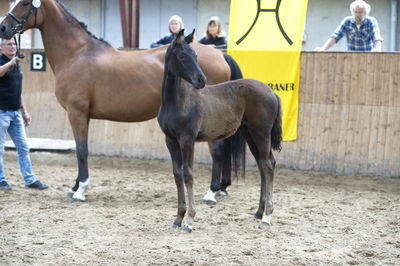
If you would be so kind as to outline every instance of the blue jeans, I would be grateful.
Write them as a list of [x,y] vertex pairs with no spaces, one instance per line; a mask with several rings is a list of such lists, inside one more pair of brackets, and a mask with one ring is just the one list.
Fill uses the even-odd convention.
[[10,111],[0,110],[0,181],[6,180],[5,178],[3,161],[4,149],[6,138],[8,133],[15,145],[17,151],[20,170],[24,180],[25,185],[29,185],[33,183],[37,180],[32,170],[31,160],[29,153],[29,148],[26,141],[26,136],[24,122],[20,111]]

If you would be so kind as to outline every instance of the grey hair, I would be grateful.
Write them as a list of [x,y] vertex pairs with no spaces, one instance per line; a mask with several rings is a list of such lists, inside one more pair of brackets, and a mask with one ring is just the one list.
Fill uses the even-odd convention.
[[362,0],[357,0],[353,2],[352,2],[349,7],[352,14],[354,17],[354,9],[356,8],[360,8],[365,10],[366,11],[366,15],[368,16],[371,10],[371,6],[369,4]]

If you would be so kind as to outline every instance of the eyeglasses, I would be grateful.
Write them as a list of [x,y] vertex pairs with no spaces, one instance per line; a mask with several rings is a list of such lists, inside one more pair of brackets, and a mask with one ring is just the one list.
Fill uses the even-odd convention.
[[17,46],[16,43],[9,43],[5,44],[1,44],[6,46],[13,47],[13,46],[16,47]]

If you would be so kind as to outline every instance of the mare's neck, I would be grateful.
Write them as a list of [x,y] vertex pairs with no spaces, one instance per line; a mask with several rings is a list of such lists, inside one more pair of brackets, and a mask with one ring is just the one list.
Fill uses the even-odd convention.
[[66,12],[56,1],[47,1],[42,5],[43,19],[43,23],[38,27],[41,33],[44,46],[48,60],[54,73],[60,72],[63,65],[69,65],[72,60],[76,59],[76,55],[86,50],[85,47],[89,45],[93,38],[81,27],[77,21],[68,14]]

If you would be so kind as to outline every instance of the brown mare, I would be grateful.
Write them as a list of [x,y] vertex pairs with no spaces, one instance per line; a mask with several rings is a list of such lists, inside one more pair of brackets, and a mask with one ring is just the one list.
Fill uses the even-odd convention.
[[[69,192],[75,200],[85,200],[85,191],[88,185],[89,177],[87,160],[88,154],[88,127],[90,118],[126,122],[138,122],[148,120],[156,117],[160,106],[162,81],[166,46],[137,52],[130,52],[118,51],[105,42],[96,38],[71,14],[64,7],[58,0],[19,0],[0,24],[0,38],[11,39],[15,34],[31,28],[38,28],[41,33],[47,57],[53,71],[56,82],[55,93],[59,102],[66,111],[74,134],[79,169],[75,185]],[[210,85],[229,80],[231,76],[231,70],[220,51],[201,44],[192,44],[199,56],[200,64],[208,78]],[[213,170],[213,179],[220,179],[214,175],[222,172],[221,167],[228,164],[219,164],[213,163]],[[213,153],[213,162],[222,162],[225,155],[220,152],[220,158]],[[218,152],[218,144],[211,148]],[[230,178],[230,170],[226,178]]]
[[[178,35],[175,41],[168,47],[166,55],[161,104],[158,119],[161,128],[166,136],[166,144],[170,152],[178,195],[178,207],[177,216],[173,224],[174,228],[181,227],[186,211],[188,212],[186,223],[182,229],[185,232],[191,232],[193,220],[195,215],[192,167],[193,163],[194,145],[196,141],[213,141],[225,138],[233,134],[239,129],[245,138],[256,161],[260,172],[261,180],[261,188],[259,205],[255,217],[261,219],[261,225],[269,225],[273,208],[272,196],[273,192],[273,181],[275,162],[271,149],[280,150],[282,136],[280,102],[279,98],[268,85],[256,80],[246,79],[225,82],[217,85],[205,86],[206,78],[196,59],[196,53],[189,45],[193,40],[194,31],[185,38],[182,30]],[[188,196],[188,209],[186,208],[185,193],[185,186]]]

